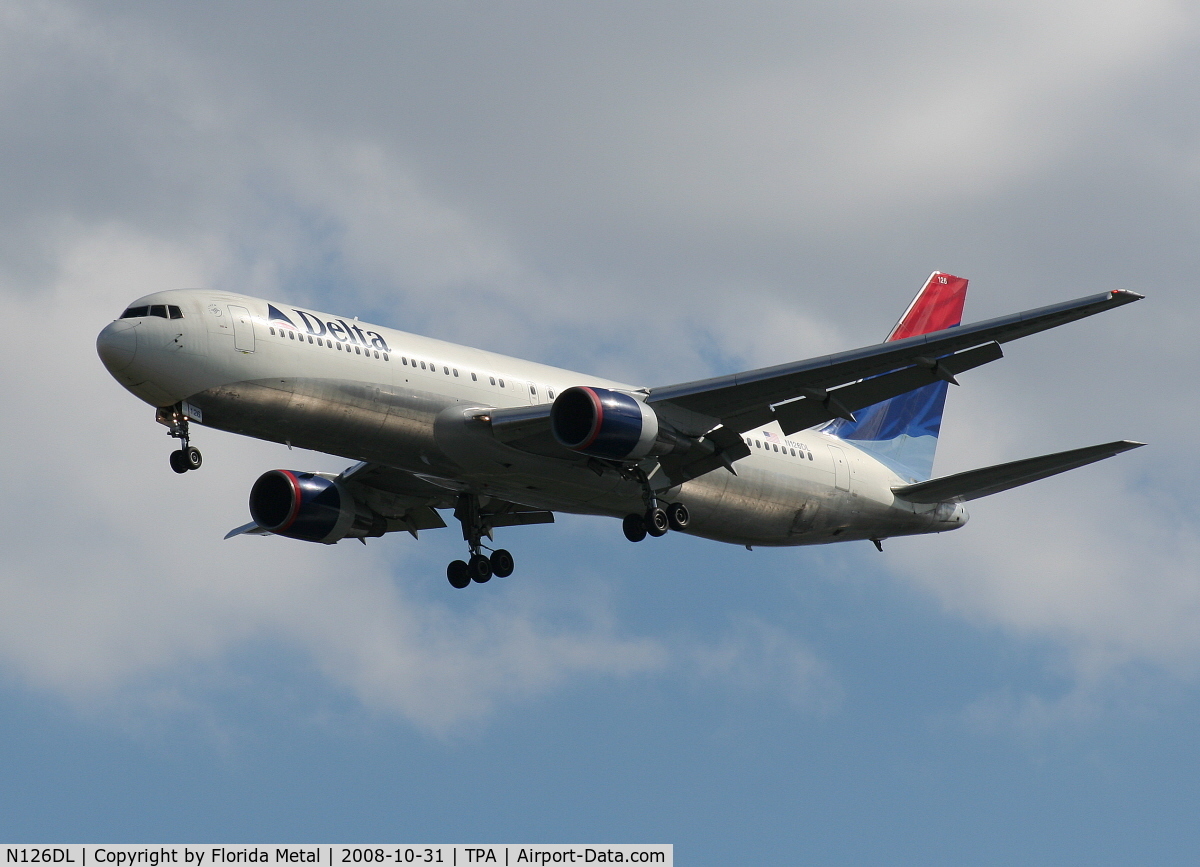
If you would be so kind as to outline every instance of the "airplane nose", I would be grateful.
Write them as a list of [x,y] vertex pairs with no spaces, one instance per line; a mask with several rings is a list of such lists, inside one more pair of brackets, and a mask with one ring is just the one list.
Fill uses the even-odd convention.
[[134,359],[137,346],[136,323],[128,320],[116,320],[102,330],[97,339],[97,353],[109,372],[115,374],[128,368]]

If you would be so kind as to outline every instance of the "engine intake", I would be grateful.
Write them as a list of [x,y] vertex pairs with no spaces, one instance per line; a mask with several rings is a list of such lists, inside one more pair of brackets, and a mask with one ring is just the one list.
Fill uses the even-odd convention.
[[252,488],[249,501],[251,515],[257,524],[274,534],[294,539],[331,544],[347,537],[355,538],[381,536],[386,530],[386,520],[369,509],[359,505],[340,483],[326,475],[285,470],[273,470],[261,475]]
[[616,460],[639,460],[650,455],[664,455],[676,450],[682,445],[680,437],[661,422],[651,407],[628,394],[604,388],[579,386],[566,389],[555,399],[550,412],[551,430],[556,440],[563,446],[586,455]]

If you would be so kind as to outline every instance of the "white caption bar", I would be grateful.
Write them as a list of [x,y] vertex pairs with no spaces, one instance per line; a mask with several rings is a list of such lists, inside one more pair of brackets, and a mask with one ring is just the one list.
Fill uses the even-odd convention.
[[228,845],[220,844],[190,845],[98,845],[84,844],[62,845],[2,844],[3,858],[0,865],[36,864],[48,867],[159,867],[163,865],[192,865],[196,867],[225,867],[229,865],[325,865],[329,867],[362,867],[366,865],[444,865],[452,867],[471,865],[515,867],[523,865],[604,864],[634,864],[673,867],[673,844],[642,845],[638,844],[375,844],[307,845],[281,844]]

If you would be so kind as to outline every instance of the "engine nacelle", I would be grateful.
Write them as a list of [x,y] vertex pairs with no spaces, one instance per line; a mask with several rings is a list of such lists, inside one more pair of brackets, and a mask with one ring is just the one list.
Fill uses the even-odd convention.
[[628,394],[604,388],[577,386],[562,391],[552,405],[550,416],[552,433],[560,444],[575,451],[595,457],[617,460],[639,460],[650,455],[663,455],[687,446],[675,432],[661,422],[651,407]]
[[355,538],[381,536],[386,530],[386,520],[365,507],[359,505],[344,487],[333,478],[322,474],[280,470],[272,470],[262,475],[253,485],[249,500],[251,516],[258,525],[274,534],[294,539],[331,544],[347,537]]

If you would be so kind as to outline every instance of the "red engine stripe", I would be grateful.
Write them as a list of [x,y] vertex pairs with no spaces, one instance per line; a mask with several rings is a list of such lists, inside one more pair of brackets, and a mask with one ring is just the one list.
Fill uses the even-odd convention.
[[279,527],[274,528],[274,532],[281,532],[289,529],[296,519],[298,515],[302,500],[302,492],[297,478],[291,471],[281,470],[277,472],[281,472],[289,481],[293,490],[293,500],[292,507],[285,521]]
[[603,423],[603,405],[595,391],[589,387],[582,387],[582,390],[586,392],[592,400],[594,409],[594,423],[584,442],[576,446],[575,449],[581,451],[590,447],[598,437]]

